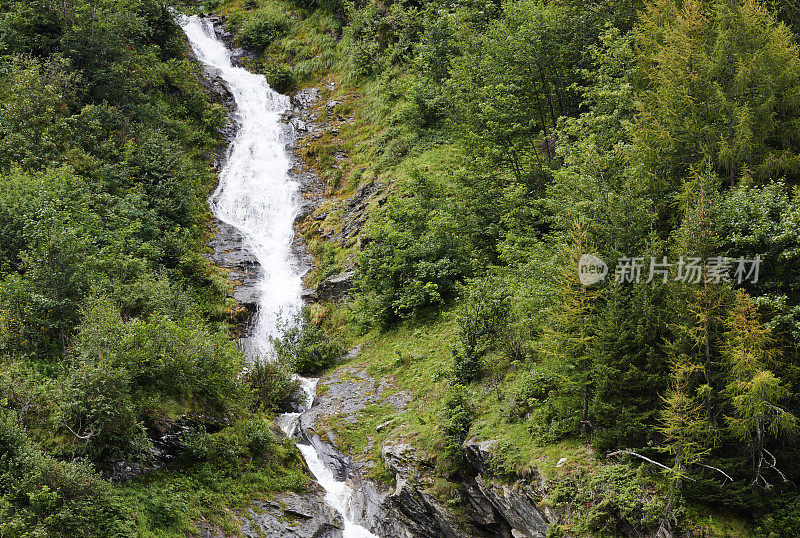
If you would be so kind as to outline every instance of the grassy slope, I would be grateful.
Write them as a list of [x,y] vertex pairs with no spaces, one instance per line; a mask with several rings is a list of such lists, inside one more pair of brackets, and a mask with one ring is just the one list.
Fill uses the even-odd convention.
[[[122,503],[130,511],[134,535],[144,537],[180,537],[199,534],[198,525],[221,529],[226,535],[239,536],[241,524],[236,514],[250,506],[253,500],[264,500],[274,493],[288,491],[305,492],[308,481],[301,455],[292,441],[286,440],[271,447],[269,457],[263,461],[254,461],[239,454],[228,455],[211,461],[186,464],[179,461],[158,471],[148,473],[118,484],[114,488]],[[228,317],[233,306],[232,300],[226,299],[223,305],[218,302],[219,292],[202,306],[221,318]],[[217,442],[233,446],[237,443],[235,428],[227,427],[210,437]],[[230,284],[216,267],[210,267],[215,285],[225,290],[221,295],[226,297]]]

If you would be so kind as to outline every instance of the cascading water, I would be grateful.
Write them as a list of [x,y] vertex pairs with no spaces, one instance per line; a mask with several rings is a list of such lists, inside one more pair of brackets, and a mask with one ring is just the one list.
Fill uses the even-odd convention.
[[[218,72],[236,102],[237,134],[229,149],[226,163],[220,173],[219,184],[209,201],[215,216],[238,229],[245,237],[250,249],[256,257],[262,269],[259,306],[251,343],[254,353],[267,357],[271,349],[270,337],[278,334],[280,319],[292,319],[301,307],[301,268],[292,252],[293,222],[299,211],[298,184],[289,177],[289,159],[285,150],[286,130],[279,117],[289,106],[288,98],[272,90],[264,78],[233,65],[230,51],[218,37],[210,21],[193,16],[181,17],[179,21],[198,60]],[[374,537],[370,532],[352,522],[347,515],[351,489],[343,482],[337,482],[312,447],[300,445],[300,449],[308,465],[326,492],[326,501],[343,516],[345,524],[344,536],[349,538]],[[299,378],[310,407],[317,380]],[[288,434],[295,426],[297,414],[286,414],[277,420]]]

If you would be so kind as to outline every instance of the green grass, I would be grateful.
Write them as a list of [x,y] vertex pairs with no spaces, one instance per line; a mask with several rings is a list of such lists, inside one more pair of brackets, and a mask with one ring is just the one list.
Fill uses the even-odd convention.
[[177,467],[146,474],[119,485],[118,492],[125,505],[129,507],[135,524],[136,535],[143,537],[181,537],[198,533],[195,523],[200,521],[221,529],[228,535],[239,535],[241,526],[236,514],[250,506],[253,500],[265,500],[273,493],[285,491],[304,491],[308,480],[302,469],[300,455],[292,445],[284,445],[282,449],[274,454],[268,461],[244,463],[241,469],[207,463],[184,468]]

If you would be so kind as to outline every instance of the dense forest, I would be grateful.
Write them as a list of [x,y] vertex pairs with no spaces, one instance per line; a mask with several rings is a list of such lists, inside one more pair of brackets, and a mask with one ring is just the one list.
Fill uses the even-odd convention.
[[[271,491],[306,488],[295,444],[276,433],[271,421],[292,388],[289,369],[310,375],[336,368],[343,351],[361,343],[361,362],[414,396],[415,406],[399,418],[379,408],[364,430],[341,429],[356,447],[386,419],[405,421],[408,441],[435,458],[439,495],[454,500],[466,439],[498,439],[495,473],[512,474],[555,452],[581,465],[551,477],[545,503],[566,515],[547,535],[637,535],[800,536],[800,451],[800,8],[791,0],[246,0],[168,3],[152,0],[0,1],[0,536],[192,535],[200,518],[235,534],[230,507]],[[220,14],[235,44],[251,52],[243,62],[283,94],[320,86],[330,99],[318,108],[330,129],[298,150],[324,183],[331,206],[372,184],[386,194],[369,205],[367,222],[355,237],[342,237],[342,211],[319,211],[299,226],[315,261],[308,287],[353,268],[356,278],[348,302],[316,302],[276,345],[276,358],[244,373],[227,279],[204,258],[211,219],[206,199],[216,183],[212,165],[227,111],[203,92],[201,71],[175,22],[176,10]],[[154,436],[180,425],[180,456],[168,466],[127,481],[114,478],[121,465],[149,460]]]

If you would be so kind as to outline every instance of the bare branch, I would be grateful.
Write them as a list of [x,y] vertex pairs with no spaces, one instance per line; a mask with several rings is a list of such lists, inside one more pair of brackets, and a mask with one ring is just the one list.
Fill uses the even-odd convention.
[[777,461],[774,455],[765,448],[762,448],[763,452],[764,452],[770,456],[772,460],[772,462],[769,466],[779,474],[783,480],[783,482],[789,482],[788,478],[783,474],[777,466]]
[[733,482],[735,480],[731,477],[726,473],[720,469],[716,467],[703,464],[699,463],[696,464],[699,465],[699,466],[717,471],[723,475],[729,480]]
[[[620,450],[607,454],[607,458],[618,455],[623,454],[634,456],[639,458],[649,463],[653,464],[670,472],[674,472],[674,470],[658,462],[640,454],[627,450]],[[691,481],[697,481],[689,477],[685,477]]]
[[84,435],[80,435],[73,431],[68,424],[64,421],[63,423],[64,425],[69,431],[71,433],[78,439],[82,440],[87,441],[93,437],[96,433],[97,432],[93,430],[88,433],[89,434]]

